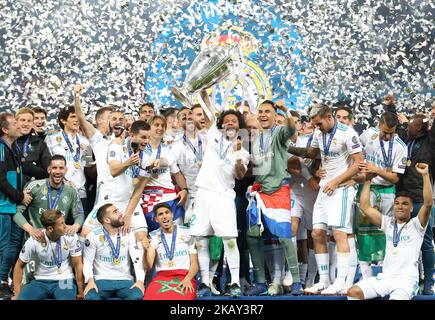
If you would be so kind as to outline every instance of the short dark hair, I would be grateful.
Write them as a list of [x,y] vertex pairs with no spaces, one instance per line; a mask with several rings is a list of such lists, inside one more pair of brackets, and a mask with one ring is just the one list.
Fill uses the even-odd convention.
[[269,104],[273,107],[275,111],[277,111],[277,107],[276,107],[274,102],[271,100],[265,100],[259,105],[265,104]]
[[387,111],[388,112],[384,112],[381,116],[379,122],[385,124],[388,128],[392,128],[397,126],[398,124],[398,119],[397,115],[391,112]]
[[101,118],[104,113],[108,111],[113,112],[115,111],[115,108],[112,106],[104,106],[106,107],[102,107],[97,110],[95,117],[95,121],[96,121]]
[[154,104],[151,102],[147,102],[143,104],[142,104],[139,109],[139,113],[143,112],[142,111],[142,108],[145,107],[149,107],[153,109],[154,111]]
[[156,204],[153,208],[154,214],[156,215],[158,209],[162,208],[166,208],[167,209],[172,213],[172,210],[170,206],[166,203],[160,203]]
[[68,118],[70,114],[74,114],[75,112],[75,110],[73,106],[68,106],[70,107],[65,107],[61,109],[58,115],[58,123],[62,130],[63,128],[64,130],[64,126],[61,120],[62,120],[66,121]]
[[104,219],[107,213],[107,209],[112,206],[114,205],[110,203],[109,203],[101,206],[97,211],[97,220],[101,223],[99,224],[103,224]]
[[0,136],[2,136],[6,133],[3,132],[3,129],[7,129],[9,127],[9,123],[8,118],[14,118],[14,115],[11,113],[7,112],[3,112],[1,113],[0,114]]
[[395,196],[395,200],[396,199],[399,197],[406,197],[410,199],[412,203],[413,201],[411,194],[408,191],[404,190],[401,191],[398,191]]
[[180,116],[182,111],[187,110],[191,110],[191,109],[185,106],[183,106],[179,111],[177,115],[178,120]]
[[167,108],[161,111],[161,114],[166,118],[170,116],[176,117],[178,112],[178,109],[170,107],[171,108]]
[[229,109],[220,114],[217,120],[217,124],[216,124],[218,129],[222,129],[224,127],[222,127],[225,116],[230,115],[235,115],[238,119],[239,125],[239,129],[244,129],[246,128],[246,124],[243,116],[240,112],[232,109]]
[[334,114],[336,115],[338,111],[343,110],[347,112],[348,114],[348,120],[352,120],[353,118],[353,113],[352,109],[351,109],[348,107],[343,105],[339,105],[335,110],[335,113]]
[[66,158],[62,155],[60,154],[57,154],[53,155],[50,159],[49,164],[51,165],[52,162],[58,160],[64,161],[65,165],[67,164]]
[[47,116],[47,111],[44,109],[38,106],[34,107],[32,109],[34,113],[41,113],[45,114],[46,118]]
[[191,112],[192,111],[197,108],[199,108],[203,109],[201,105],[200,104],[196,104],[192,106],[194,107],[191,108]]
[[44,228],[53,227],[58,219],[63,216],[62,212],[58,209],[47,209],[45,210],[44,210],[40,218],[41,224],[42,224]]
[[141,120],[137,120],[133,122],[130,128],[130,132],[134,134],[138,134],[140,130],[150,131],[150,125],[145,121]]

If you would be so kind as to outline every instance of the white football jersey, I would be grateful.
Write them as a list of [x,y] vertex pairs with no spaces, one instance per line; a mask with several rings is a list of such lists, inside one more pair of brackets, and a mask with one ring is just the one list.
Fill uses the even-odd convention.
[[[223,133],[214,126],[208,131],[206,136],[207,144],[204,155],[203,162],[196,181],[196,186],[234,198],[235,196],[234,188],[235,184],[235,165],[236,163],[235,154],[232,141],[227,141]],[[246,169],[249,162],[249,154],[242,146],[242,162]]]
[[[134,280],[130,270],[131,266],[131,262],[133,262],[136,278],[138,280],[143,280],[145,275],[143,267],[143,248],[141,243],[137,243],[133,231],[124,236],[121,233],[120,246],[120,251],[119,256],[120,264],[116,265],[114,255],[111,247],[103,232],[103,228],[101,227],[89,233],[85,240],[84,253],[84,268],[83,272],[85,277],[85,282],[88,282],[89,278],[94,278],[94,280]],[[110,237],[115,248],[117,244],[117,234]]]
[[[161,229],[154,230],[150,234],[151,240],[150,245],[156,249],[155,267],[157,272],[165,270],[189,270],[190,266],[190,254],[197,254],[194,237],[191,237],[189,233],[189,228],[182,226],[176,225],[177,231],[172,268],[168,266],[169,259],[166,253],[161,237]],[[171,247],[173,233],[163,233],[165,237],[168,248],[170,251]]]
[[55,257],[58,257],[58,247],[56,242],[49,240],[46,234],[46,230],[43,231],[46,241],[45,245],[30,237],[25,243],[22,249],[19,257],[23,262],[28,263],[33,260],[35,261],[35,270],[34,277],[38,280],[60,280],[73,279],[74,277],[72,263],[70,257],[77,257],[82,255],[82,248],[77,235],[69,236],[65,235],[60,238],[62,259],[61,266],[61,273],[58,273],[58,268]]
[[326,177],[320,180],[319,186],[323,187],[331,180],[340,175],[349,169],[352,163],[351,155],[362,151],[361,143],[360,143],[358,135],[354,129],[336,121],[336,131],[331,142],[327,155],[324,151],[324,148],[327,144],[332,133],[327,133],[325,139],[323,139],[323,133],[318,129],[315,130],[312,142],[311,147],[320,149],[322,163],[322,167],[326,170]]
[[[92,162],[92,152],[89,141],[83,136],[79,134],[76,136],[67,135],[72,147],[72,152],[62,134],[63,130],[46,135],[45,141],[52,156],[58,154],[63,155],[67,162],[67,166],[68,170],[65,176],[66,179],[73,182],[79,191],[81,197],[86,197],[86,193],[84,187],[86,180],[84,172],[84,167],[88,165],[88,163]],[[75,162],[74,157],[77,153],[77,136],[80,148],[79,165],[79,169],[75,167]]]
[[395,250],[393,243],[393,238],[394,222],[395,218],[382,215],[382,219],[381,230],[385,231],[386,239],[386,252],[383,265],[383,273],[394,276],[399,276],[414,280],[418,282],[419,277],[418,264],[419,255],[426,228],[422,227],[418,218],[419,217],[414,217],[405,225],[406,223],[398,224],[398,231],[404,228],[400,235],[400,240]]
[[[360,137],[361,142],[364,147],[364,155],[366,159],[382,169],[386,169],[387,167],[381,148],[379,132],[379,129],[370,127],[363,132]],[[393,139],[392,152],[391,154],[392,158],[392,172],[403,174],[406,168],[407,154],[407,145],[401,140],[397,134],[395,134]],[[372,184],[377,185],[392,185],[392,183],[377,175],[372,181]],[[383,141],[386,158],[388,158],[390,150],[390,141]]]

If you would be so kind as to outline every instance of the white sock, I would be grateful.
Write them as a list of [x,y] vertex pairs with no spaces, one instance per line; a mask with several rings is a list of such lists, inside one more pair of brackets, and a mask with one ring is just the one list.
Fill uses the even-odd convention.
[[359,261],[360,266],[360,270],[362,275],[363,280],[365,280],[371,277],[372,273],[372,268],[371,270],[370,262],[364,261]]
[[356,246],[355,238],[351,236],[348,240],[349,245],[350,249],[349,262],[349,266],[348,273],[346,279],[346,288],[350,288],[353,285],[355,277],[358,261]]
[[345,253],[339,252],[337,254],[337,276],[335,282],[338,286],[343,288],[345,287],[346,279],[349,269],[349,258],[350,254],[346,252]]
[[207,284],[205,285],[210,286],[209,274],[210,264],[209,242],[209,238],[199,237],[196,241],[199,265],[201,282],[202,283]]
[[313,249],[309,249],[308,258],[308,272],[306,282],[306,287],[311,287],[314,283],[315,278],[317,273],[317,264],[314,251]]
[[209,279],[211,285],[212,283],[215,275],[219,264],[219,260],[210,260],[209,273]]
[[323,283],[327,286],[329,286],[330,282],[329,275],[329,253],[324,253],[322,254],[315,254],[315,256],[318,268],[319,276],[320,277],[319,282]]
[[224,248],[228,265],[229,270],[230,268],[231,280],[231,284],[236,284],[240,286],[240,280],[239,276],[240,270],[240,258],[236,240],[235,238],[232,238],[228,239],[223,239]]
[[301,263],[299,266],[300,275],[300,279],[302,284],[305,284],[307,275],[308,265],[309,264]]
[[337,254],[336,243],[331,241],[329,243],[329,259],[330,263],[329,268],[330,275],[329,275],[331,283],[332,282],[334,282],[336,278],[336,274],[337,258]]

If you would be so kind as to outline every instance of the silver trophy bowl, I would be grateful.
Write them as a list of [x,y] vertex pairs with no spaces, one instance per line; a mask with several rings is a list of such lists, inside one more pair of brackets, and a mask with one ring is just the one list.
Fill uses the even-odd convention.
[[232,44],[231,46],[225,47],[217,46],[204,48],[195,59],[187,73],[186,79],[181,87],[176,87],[172,86],[170,89],[176,99],[180,101],[184,105],[191,107],[193,106],[194,95],[204,89],[207,89],[222,81],[231,74],[233,64],[239,49],[237,44]]

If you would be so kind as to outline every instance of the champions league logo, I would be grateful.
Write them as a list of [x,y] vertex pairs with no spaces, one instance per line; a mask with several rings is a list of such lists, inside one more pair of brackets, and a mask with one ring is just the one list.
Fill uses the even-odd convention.
[[300,48],[302,39],[297,35],[295,27],[277,15],[273,6],[259,1],[251,1],[249,8],[239,4],[221,0],[211,0],[209,1],[193,1],[184,7],[182,11],[174,14],[164,26],[152,45],[150,62],[145,70],[145,85],[147,100],[155,102],[156,107],[180,106],[179,102],[174,98],[169,89],[172,85],[181,85],[191,64],[201,50],[211,45],[228,46],[235,43],[239,45],[243,54],[243,60],[236,78],[230,77],[220,83],[214,89],[209,89],[209,94],[213,95],[217,106],[232,107],[238,102],[246,101],[255,108],[265,99],[281,99],[291,108],[297,110],[305,110],[311,101],[306,89],[310,86],[309,77],[309,63],[301,54]]

